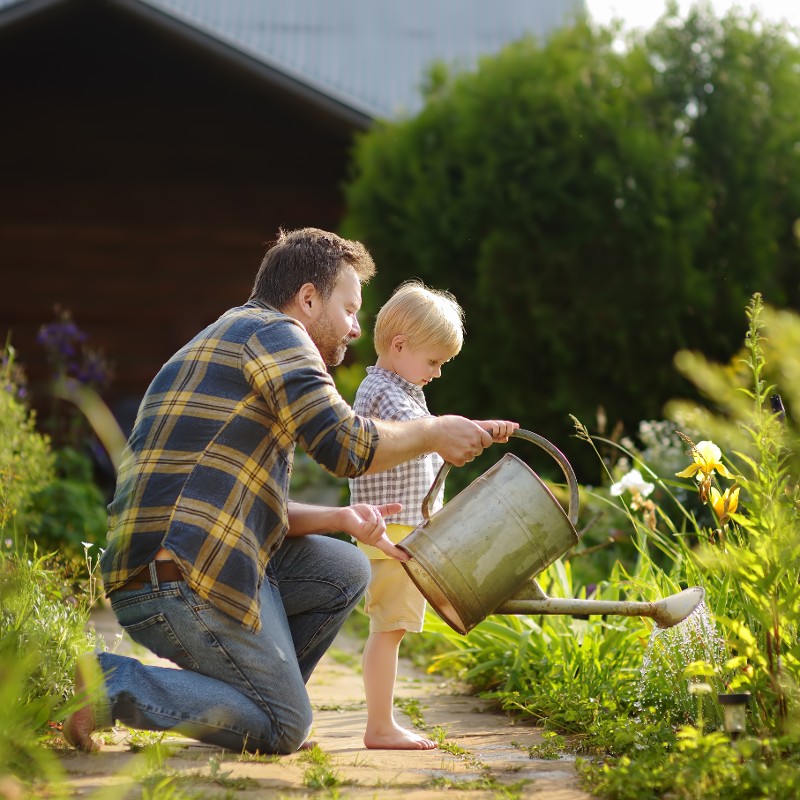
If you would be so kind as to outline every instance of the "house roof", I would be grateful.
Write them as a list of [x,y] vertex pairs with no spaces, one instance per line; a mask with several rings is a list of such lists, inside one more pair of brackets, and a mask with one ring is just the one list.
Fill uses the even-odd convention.
[[[502,47],[528,33],[539,37],[570,21],[585,8],[584,0],[105,0],[109,4],[137,14],[179,36],[190,39],[312,103],[317,104],[356,127],[367,127],[374,118],[395,118],[415,113],[421,107],[420,86],[427,68],[436,59],[465,70],[474,67],[479,56],[499,51]],[[93,0],[0,0],[0,28],[10,21],[74,3],[86,6]]]

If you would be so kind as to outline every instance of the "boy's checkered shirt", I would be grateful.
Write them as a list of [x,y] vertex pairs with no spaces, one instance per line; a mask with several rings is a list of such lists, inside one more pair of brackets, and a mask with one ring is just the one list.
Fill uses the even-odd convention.
[[[350,480],[351,503],[365,503],[376,505],[392,502],[400,502],[404,505],[401,512],[386,518],[386,523],[416,526],[423,521],[422,503],[444,461],[437,453],[429,453],[401,464],[384,472],[362,476]],[[415,385],[393,372],[376,366],[367,368],[367,376],[360,385],[355,398],[354,409],[361,416],[390,420],[407,420],[430,416],[422,388]],[[431,515],[443,505],[442,490],[432,501],[429,508]]]

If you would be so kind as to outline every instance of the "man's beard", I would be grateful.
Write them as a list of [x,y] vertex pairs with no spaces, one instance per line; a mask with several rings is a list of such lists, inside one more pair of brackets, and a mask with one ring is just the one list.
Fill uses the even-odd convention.
[[317,347],[323,360],[327,366],[332,367],[339,365],[343,360],[347,347],[351,340],[349,335],[343,338],[336,336],[329,316],[326,311],[320,318],[318,322],[308,329],[308,333]]

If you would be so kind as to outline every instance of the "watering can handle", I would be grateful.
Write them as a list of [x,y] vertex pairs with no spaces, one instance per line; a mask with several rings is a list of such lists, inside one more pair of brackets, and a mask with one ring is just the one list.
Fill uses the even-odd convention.
[[[577,525],[579,502],[578,484],[573,468],[561,451],[546,439],[535,433],[522,429],[517,429],[511,436],[524,439],[538,445],[552,456],[558,463],[566,477],[569,488],[569,508],[567,514],[569,520],[573,527]],[[423,500],[422,507],[422,512],[426,521],[430,519],[430,511],[429,506],[431,501],[436,495],[443,484],[447,474],[453,465],[446,461],[440,469],[430,489]]]

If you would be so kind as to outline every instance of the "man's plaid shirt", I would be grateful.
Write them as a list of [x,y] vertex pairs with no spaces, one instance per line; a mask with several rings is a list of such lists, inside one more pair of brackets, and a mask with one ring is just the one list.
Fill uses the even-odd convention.
[[[429,453],[403,463],[384,472],[363,476],[350,480],[351,503],[365,503],[376,505],[392,502],[400,502],[404,505],[402,511],[386,518],[387,524],[409,525],[415,527],[423,521],[422,503],[444,461],[437,453]],[[406,420],[430,416],[422,388],[415,385],[393,372],[376,366],[367,367],[367,375],[358,388],[353,408],[360,416],[391,420]],[[431,515],[443,505],[441,490],[429,505]],[[374,549],[370,547],[370,557],[375,553]],[[381,554],[375,557],[385,557]]]
[[188,343],[161,368],[144,397],[119,470],[115,496],[110,506],[108,544],[101,561],[106,593],[119,588],[152,560],[162,546],[169,550],[189,585],[201,596],[251,630],[260,628],[258,593],[269,558],[283,540],[288,528],[287,499],[295,445],[298,441],[312,458],[338,477],[359,476],[370,465],[379,439],[374,422],[357,416],[338,393],[316,348],[301,323],[267,306],[253,301],[230,310]]

